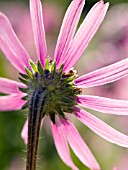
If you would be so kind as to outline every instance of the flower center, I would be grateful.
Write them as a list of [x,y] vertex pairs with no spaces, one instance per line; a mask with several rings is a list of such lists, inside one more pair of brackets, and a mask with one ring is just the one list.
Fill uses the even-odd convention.
[[48,59],[47,58],[46,63],[44,69],[42,67],[39,61],[38,62],[36,66],[33,61],[29,61],[31,66],[32,70],[31,72],[28,68],[25,68],[27,75],[21,74],[22,78],[19,78],[21,82],[27,85],[27,89],[22,88],[18,88],[23,92],[28,94],[27,95],[21,99],[26,100],[27,100],[27,103],[22,107],[24,108],[28,107],[31,105],[31,101],[36,92],[36,101],[38,104],[40,99],[42,102],[40,106],[42,109],[41,111],[43,116],[45,115],[49,115],[54,124],[55,122],[55,114],[56,114],[64,118],[65,118],[64,112],[72,113],[73,111],[73,106],[76,105],[76,97],[81,91],[82,90],[74,86],[74,79],[75,79],[77,75],[75,70],[71,70],[67,73],[63,73],[63,65],[61,65],[60,69],[56,69],[56,63],[52,62]]

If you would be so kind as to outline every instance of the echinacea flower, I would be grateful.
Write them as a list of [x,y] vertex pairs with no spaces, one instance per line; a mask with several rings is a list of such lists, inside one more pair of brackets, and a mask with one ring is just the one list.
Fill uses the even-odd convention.
[[73,0],[70,5],[66,13],[60,32],[53,60],[47,57],[47,53],[43,21],[42,10],[40,0],[30,0],[30,10],[34,36],[39,61],[35,63],[32,61],[24,48],[16,36],[7,18],[0,12],[0,47],[8,59],[19,71],[21,83],[4,78],[0,78],[0,92],[4,93],[9,95],[0,97],[0,111],[18,110],[22,108],[28,108],[28,119],[26,122],[22,132],[22,136],[25,142],[28,143],[27,148],[27,161],[26,169],[35,170],[39,132],[42,120],[44,116],[48,116],[51,121],[51,127],[56,148],[60,157],[67,166],[74,170],[78,169],[74,164],[71,158],[68,146],[68,142],[76,155],[81,161],[81,162],[92,170],[99,170],[100,168],[94,157],[74,126],[68,118],[67,114],[73,114],[83,123],[100,136],[109,141],[124,147],[128,147],[128,137],[114,129],[86,111],[78,107],[78,104],[82,106],[106,113],[121,115],[128,115],[128,102],[124,101],[111,99],[95,96],[81,95],[81,88],[85,88],[102,85],[119,79],[126,76],[128,73],[128,58],[114,64],[84,75],[82,77],[78,77],[76,71],[72,68],[77,61],[81,56],[94,35],[98,29],[105,16],[109,3],[104,4],[103,0],[101,0],[93,6],[81,25],[76,34],[75,33],[82,10],[84,6],[85,0]]

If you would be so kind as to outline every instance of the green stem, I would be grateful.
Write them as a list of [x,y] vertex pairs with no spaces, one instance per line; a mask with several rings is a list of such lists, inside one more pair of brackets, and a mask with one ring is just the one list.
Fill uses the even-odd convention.
[[42,116],[43,111],[43,107],[45,99],[45,97],[44,92],[39,91],[41,90],[36,90],[38,91],[34,92],[32,97],[30,101],[29,111],[28,120],[28,140],[27,151],[27,155],[26,170],[36,170],[36,166],[37,158],[38,151],[39,137],[41,122],[43,115]]

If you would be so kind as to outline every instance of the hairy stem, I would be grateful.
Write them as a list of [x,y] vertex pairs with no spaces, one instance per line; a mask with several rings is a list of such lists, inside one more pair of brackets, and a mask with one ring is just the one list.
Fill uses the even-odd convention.
[[43,115],[43,108],[45,100],[44,92],[39,91],[41,90],[36,90],[38,91],[34,92],[31,98],[30,102],[28,118],[28,138],[27,151],[27,155],[26,170],[36,170],[36,166],[37,158],[38,151],[39,137],[41,122]]

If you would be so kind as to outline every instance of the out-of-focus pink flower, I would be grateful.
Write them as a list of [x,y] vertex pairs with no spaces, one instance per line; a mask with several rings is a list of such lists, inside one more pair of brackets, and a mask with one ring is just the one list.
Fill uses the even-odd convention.
[[[51,118],[51,127],[56,148],[61,158],[67,166],[74,170],[79,170],[74,164],[71,158],[68,145],[69,144],[79,159],[88,167],[92,170],[99,170],[100,168],[97,162],[89,149],[79,134],[76,128],[66,116],[67,112],[74,114],[79,120],[93,131],[105,139],[111,142],[124,147],[128,147],[128,136],[122,134],[91,114],[78,107],[78,105],[100,111],[104,113],[119,115],[128,115],[128,101],[110,99],[97,96],[84,95],[80,95],[80,88],[86,88],[103,85],[120,79],[128,75],[128,59],[121,60],[121,61],[89,73],[80,77],[76,77],[76,73],[72,69],[72,68],[81,56],[99,27],[105,16],[109,5],[108,3],[104,4],[103,0],[101,0],[93,6],[81,25],[76,34],[75,34],[78,22],[84,6],[85,0],[73,0],[70,5],[65,15],[57,42],[53,62],[47,59],[47,52],[44,27],[43,21],[42,10],[40,0],[30,0],[30,10],[35,43],[39,61],[36,67],[34,62],[30,61],[30,58],[26,51],[16,36],[9,21],[4,14],[0,13],[0,48],[5,54],[8,60],[16,67],[20,74],[24,79],[19,79],[23,82],[21,83],[4,78],[0,78],[0,92],[4,93],[9,95],[0,97],[0,111],[11,110],[19,110],[27,102],[22,99],[28,94],[28,105],[29,109],[35,109],[38,113],[38,114],[32,116],[38,116],[40,112]],[[21,135],[24,139],[25,143],[27,143],[27,121]],[[45,112],[41,109],[46,109]],[[40,108],[37,107],[39,103]],[[33,98],[34,96],[34,100],[30,100]]]
[[128,164],[128,154],[125,154],[121,156],[118,163],[117,162],[118,168],[117,170],[127,170]]
[[122,154],[121,156],[120,154],[119,161],[115,164],[118,166],[113,167],[113,170],[127,170],[128,168],[128,154]]
[[120,170],[116,167],[114,167],[113,170]]

